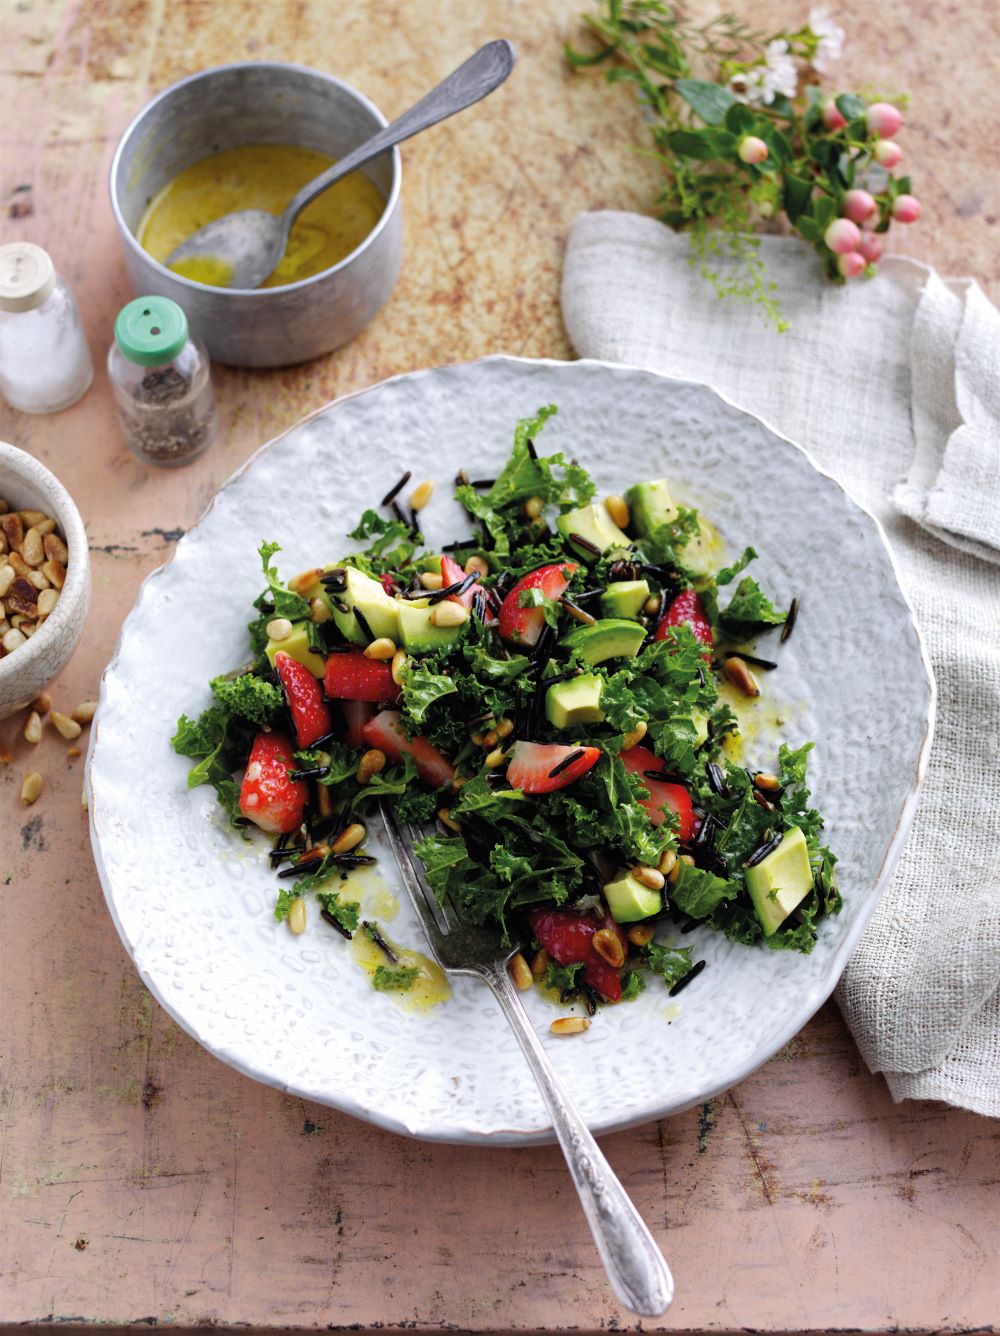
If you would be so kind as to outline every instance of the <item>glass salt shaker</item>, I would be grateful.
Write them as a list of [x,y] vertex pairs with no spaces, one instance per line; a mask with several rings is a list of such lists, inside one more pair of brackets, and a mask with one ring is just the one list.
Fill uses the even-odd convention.
[[29,413],[53,413],[68,408],[79,400],[93,381],[93,363],[74,299],[64,279],[57,274],[51,258],[43,248],[30,243],[17,242],[0,246],[0,392],[13,408]]
[[159,466],[174,467],[187,464],[206,451],[216,436],[218,425],[207,354],[201,342],[189,332],[187,318],[180,305],[163,296],[145,296],[129,302],[117,315],[114,328],[115,340],[108,353],[108,370],[121,426],[130,449],[143,462]]

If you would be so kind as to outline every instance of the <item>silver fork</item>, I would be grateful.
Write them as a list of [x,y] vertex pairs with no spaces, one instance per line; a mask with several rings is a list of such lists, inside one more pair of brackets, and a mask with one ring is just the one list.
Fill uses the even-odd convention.
[[513,986],[507,967],[516,949],[500,952],[496,932],[461,923],[456,913],[439,905],[425,878],[418,858],[410,849],[423,833],[411,824],[398,825],[386,802],[379,805],[390,844],[406,888],[438,963],[449,973],[472,974],[488,985],[516,1036],[546,1104],[605,1270],[618,1299],[639,1315],[651,1317],[662,1315],[672,1303],[674,1288],[672,1275],[653,1237],[562,1086]]

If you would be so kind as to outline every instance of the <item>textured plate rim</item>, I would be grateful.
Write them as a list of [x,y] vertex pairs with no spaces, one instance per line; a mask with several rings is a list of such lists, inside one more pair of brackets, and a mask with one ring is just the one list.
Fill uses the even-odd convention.
[[[738,1065],[719,1085],[701,1093],[697,1098],[645,1108],[625,1118],[590,1121],[591,1130],[600,1135],[623,1131],[678,1114],[737,1085],[772,1058],[803,1028],[832,994],[857,943],[871,920],[902,852],[914,818],[928,762],[936,718],[937,687],[924,638],[901,581],[898,564],[879,519],[846,491],[842,484],[813,458],[812,454],[761,417],[740,406],[707,382],[672,376],[628,364],[595,359],[567,360],[492,354],[474,360],[399,373],[339,397],[320,406],[259,447],[220,486],[187,534],[200,527],[210,516],[221,494],[245,475],[257,459],[290,434],[339,405],[403,381],[416,381],[445,372],[497,364],[542,368],[594,367],[627,375],[639,373],[672,385],[699,388],[754,422],[803,455],[814,471],[834,484],[846,499],[872,526],[890,563],[896,593],[909,621],[925,672],[927,704],[923,733],[910,783],[869,898],[829,959],[828,968],[803,996],[802,1008],[753,1058]],[[110,878],[103,860],[91,775],[106,695],[106,680],[116,669],[127,628],[150,583],[163,575],[173,562],[179,543],[165,562],[145,576],[116,639],[114,651],[101,676],[98,711],[91,729],[85,768],[85,785],[92,852],[108,910],[131,962],[147,988],[172,1019],[214,1057],[262,1084],[315,1101],[297,1089],[231,1054],[219,1052],[169,1001],[166,993],[139,963],[115,907]],[[434,1143],[507,1146],[537,1144],[554,1141],[553,1128],[511,1128],[486,1133],[460,1123],[415,1127],[340,1093],[337,1099],[323,1100],[324,1105],[396,1134]]]

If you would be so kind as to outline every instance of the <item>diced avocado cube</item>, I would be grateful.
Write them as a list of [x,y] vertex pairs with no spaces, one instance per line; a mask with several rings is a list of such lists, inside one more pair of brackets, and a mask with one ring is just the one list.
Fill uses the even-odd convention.
[[628,869],[620,868],[614,880],[604,884],[603,893],[612,917],[617,923],[632,923],[660,912],[663,907],[662,894],[641,884]]
[[814,879],[805,837],[800,827],[794,827],[785,833],[781,843],[759,863],[744,870],[747,887],[766,937],[772,935],[780,925],[813,888]]
[[568,511],[558,517],[556,522],[559,530],[571,543],[584,559],[595,560],[594,552],[572,543],[571,535],[576,534],[594,546],[602,553],[613,547],[628,547],[629,538],[611,519],[602,503],[594,503],[587,506]]
[[269,639],[265,651],[266,656],[273,668],[277,652],[283,652],[306,667],[318,678],[323,678],[325,671],[325,657],[310,648],[308,624],[303,622],[293,624],[293,629],[289,636],[282,640],[276,641]]
[[367,622],[374,638],[387,637],[398,643],[400,636],[398,609],[400,604],[386,593],[378,581],[349,566],[345,568],[346,589],[335,594],[336,602],[347,607],[346,613],[331,601],[333,618],[342,635],[351,642],[363,645],[368,644],[369,638],[353,613],[356,606]]
[[586,724],[603,722],[605,715],[599,704],[604,681],[596,675],[582,674],[577,677],[554,683],[546,691],[545,706],[546,719],[555,727],[561,729]]
[[601,619],[590,625],[580,626],[562,638],[561,644],[565,647],[576,651],[585,663],[596,664],[612,658],[634,656],[645,639],[645,629],[637,623],[620,619]]
[[430,619],[435,608],[419,602],[400,600],[398,604],[398,641],[408,652],[416,654],[429,653],[451,645],[461,636],[463,625],[444,627],[438,627]]
[[649,585],[645,579],[610,582],[601,597],[601,609],[608,617],[629,618],[637,617],[650,592]]
[[691,717],[696,729],[696,735],[694,743],[695,750],[701,747],[708,739],[708,729],[709,717],[707,712],[700,708],[694,706],[691,711]]
[[681,549],[681,558],[686,569],[695,575],[710,576],[719,568],[724,554],[723,545],[717,532],[711,524],[699,515],[697,531]]
[[661,480],[637,483],[626,491],[625,499],[629,507],[631,522],[642,537],[648,535],[660,525],[674,519],[678,513],[678,509],[671,497],[666,480]]

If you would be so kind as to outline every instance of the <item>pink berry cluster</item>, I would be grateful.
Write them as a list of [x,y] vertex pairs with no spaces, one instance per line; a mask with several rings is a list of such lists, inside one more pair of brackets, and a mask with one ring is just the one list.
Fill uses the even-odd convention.
[[[856,277],[880,259],[883,249],[882,235],[872,229],[878,225],[883,233],[888,227],[890,218],[904,224],[915,223],[921,212],[921,204],[913,195],[904,193],[885,197],[882,204],[864,188],[847,190],[842,202],[842,214],[829,223],[823,235],[824,244],[836,257],[837,272],[845,279]],[[869,134],[877,136],[870,156],[884,169],[890,170],[902,160],[903,153],[893,139],[902,124],[902,115],[896,107],[887,103],[875,103],[865,108],[864,119]],[[825,128],[835,133],[848,123],[834,100],[830,99],[824,104],[822,116]]]

